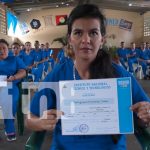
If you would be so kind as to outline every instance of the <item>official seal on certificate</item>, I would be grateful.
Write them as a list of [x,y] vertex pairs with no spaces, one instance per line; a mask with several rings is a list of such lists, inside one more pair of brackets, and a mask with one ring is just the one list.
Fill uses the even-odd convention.
[[82,133],[87,133],[89,129],[88,125],[86,124],[81,124],[79,127],[79,131]]

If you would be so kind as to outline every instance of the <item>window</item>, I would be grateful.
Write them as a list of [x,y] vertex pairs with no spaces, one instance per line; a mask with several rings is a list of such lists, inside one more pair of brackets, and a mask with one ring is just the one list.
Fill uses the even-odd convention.
[[144,36],[150,36],[150,17],[149,19],[145,19],[144,22]]
[[0,33],[5,34],[7,34],[7,29],[6,16],[6,10],[4,6],[2,5],[0,5]]

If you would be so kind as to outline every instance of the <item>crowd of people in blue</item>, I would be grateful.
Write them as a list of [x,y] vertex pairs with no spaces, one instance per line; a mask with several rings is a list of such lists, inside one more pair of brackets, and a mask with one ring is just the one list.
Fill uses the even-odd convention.
[[[42,76],[44,78],[48,73],[49,71],[53,69],[55,65],[59,62],[61,63],[62,62],[64,57],[65,57],[64,52],[65,51],[61,49],[55,62],[53,55],[53,50],[49,48],[49,43],[41,44],[41,47],[39,41],[35,41],[34,46],[36,48],[31,48],[31,43],[27,41],[22,49],[20,43],[14,42],[11,47],[10,49],[7,41],[3,39],[0,39],[0,76],[7,76],[7,81],[13,83],[13,115],[14,117],[17,111],[17,105],[19,98],[19,93],[18,84],[22,81],[31,81],[38,82],[42,80]],[[5,133],[7,137],[7,140],[10,141],[16,140],[16,136],[14,124],[14,119],[4,119],[5,129]],[[4,104],[2,100],[0,100],[0,105]],[[4,105],[3,108],[4,110]]]
[[[150,64],[150,52],[149,43],[142,43],[140,49],[135,49],[135,43],[131,43],[131,49],[125,49],[125,42],[121,42],[121,48],[118,49],[117,53],[122,66],[118,65],[111,61],[110,57],[105,50],[101,49],[103,44],[106,33],[105,24],[105,18],[97,6],[90,4],[78,5],[73,9],[69,17],[68,26],[68,42],[73,51],[72,59],[65,56],[65,50],[60,50],[55,61],[53,57],[53,50],[49,47],[49,43],[43,44],[40,45],[39,41],[35,41],[34,48],[31,48],[31,43],[27,41],[22,49],[18,43],[13,43],[10,51],[8,49],[9,45],[6,40],[0,38],[0,75],[7,75],[7,82],[13,82],[13,115],[14,117],[17,110],[18,97],[19,93],[16,81],[28,81],[39,82],[43,80],[47,82],[57,82],[61,80],[70,80],[93,79],[112,78],[131,77],[133,105],[130,107],[136,116],[146,123],[150,122],[149,114],[150,107],[149,98],[133,76],[131,74],[137,71],[133,69],[133,63],[136,63],[142,66],[144,76],[144,80],[148,78],[149,74],[147,74],[147,68]],[[124,135],[119,135],[117,142],[114,142],[111,135],[63,136],[61,133],[61,124],[57,115],[58,113],[62,115],[63,113],[58,111],[56,107],[56,98],[52,92],[46,91],[45,92],[48,96],[48,106],[46,112],[49,118],[47,119],[41,119],[39,113],[40,93],[36,93],[31,103],[30,119],[27,119],[27,127],[35,131],[50,130],[50,131],[54,130],[53,141],[51,147],[54,150],[78,150],[76,149],[89,150],[93,149],[96,150],[109,150],[107,149],[116,150],[126,150],[126,139]],[[16,140],[16,133],[13,119],[4,119],[5,131],[8,141],[12,141]],[[34,78],[30,78],[30,74],[34,76]],[[43,78],[43,73],[46,78]]]
[[[150,46],[148,42],[142,42],[139,48],[137,48],[135,42],[132,42],[130,48],[126,48],[125,46],[125,42],[122,41],[120,45],[121,45],[119,49],[117,50],[117,54],[119,58],[119,60],[122,66],[131,73],[134,74],[136,74],[139,70],[139,66],[141,66],[143,73],[144,79],[149,79],[150,77],[150,73],[149,69],[150,65]],[[134,68],[133,65],[133,64],[137,64],[136,66],[138,67]]]
[[[55,64],[55,61],[53,57],[53,50],[49,48],[49,43],[42,44],[40,45],[39,41],[35,41],[34,46],[34,48],[31,48],[31,44],[30,42],[26,42],[23,49],[21,49],[19,43],[16,43],[16,42],[12,44],[12,48],[9,52],[9,55],[14,55],[21,58],[24,63],[26,66],[26,70],[30,73],[34,75],[34,82],[38,82],[41,81],[43,72],[44,74],[44,76],[48,73],[49,69],[53,69]],[[64,56],[63,50],[62,50],[58,53],[57,62],[60,61]],[[27,77],[30,78],[30,76]]]

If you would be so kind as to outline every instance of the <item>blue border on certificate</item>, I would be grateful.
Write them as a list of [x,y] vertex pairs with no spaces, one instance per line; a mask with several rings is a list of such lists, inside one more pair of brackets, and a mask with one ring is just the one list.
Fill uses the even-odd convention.
[[130,109],[130,108],[132,104],[132,100],[131,83],[131,78],[129,77],[125,78],[123,78],[117,79],[117,83],[118,99],[118,103],[119,123],[120,133],[130,133],[134,131],[133,122],[133,113]]

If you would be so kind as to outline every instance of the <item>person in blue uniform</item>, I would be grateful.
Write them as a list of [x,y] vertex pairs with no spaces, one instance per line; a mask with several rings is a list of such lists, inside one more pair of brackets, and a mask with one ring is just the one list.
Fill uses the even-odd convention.
[[55,59],[54,61],[53,55],[54,51],[50,48],[50,46],[48,42],[45,43],[46,51],[47,51],[46,54],[47,52],[48,62],[45,67],[45,72],[46,70],[49,71],[53,69],[55,64]]
[[13,56],[18,56],[19,58],[20,54],[21,48],[19,43],[15,42],[14,42],[11,47],[12,47]]
[[[18,57],[12,56],[8,56],[8,43],[4,39],[0,39],[0,76],[7,76],[7,81],[13,83],[13,87],[11,93],[12,91],[12,106],[13,114],[14,118],[17,110],[17,104],[19,96],[19,92],[18,89],[17,84],[21,79],[25,77],[26,73],[25,68],[25,66],[22,60]],[[10,141],[16,140],[16,136],[14,123],[14,119],[10,119],[6,118],[6,119],[4,118],[5,129],[5,133],[7,137],[7,140]],[[5,99],[5,97],[4,97],[0,99],[0,105],[1,105],[3,109],[1,110],[5,111],[8,109],[8,104],[9,99]],[[6,110],[5,109],[6,106]],[[4,111],[3,113],[5,113]]]
[[59,51],[57,55],[56,62],[57,63],[61,62],[64,58],[65,56],[65,49],[64,51],[65,47],[64,45],[63,48]]
[[133,63],[138,64],[138,58],[137,60],[139,51],[136,47],[136,46],[135,42],[132,42],[131,45],[131,47],[128,51],[128,56],[127,54],[128,60],[129,72],[132,73],[134,73],[133,64],[135,64]]
[[25,45],[24,49],[20,52],[22,53],[20,54],[22,59],[26,66],[27,71],[28,70],[32,69],[32,68],[34,65],[34,53],[32,49],[31,48],[31,43],[30,42],[26,42]]
[[33,73],[35,77],[34,81],[36,82],[39,82],[42,78],[43,68],[43,64],[44,60],[43,56],[43,52],[39,47],[40,43],[39,45],[39,41],[35,41],[34,45],[35,47],[34,51],[33,49],[34,57],[34,63],[36,67],[32,69],[32,75]]
[[[65,80],[74,80],[95,79],[127,77],[131,77],[132,85],[132,91],[133,105],[130,107],[137,117],[138,117],[146,123],[150,122],[149,114],[150,106],[149,99],[134,77],[122,67],[116,64],[112,64],[109,54],[101,48],[103,44],[104,38],[106,33],[105,22],[105,18],[102,14],[97,6],[90,4],[82,4],[84,5],[79,5],[72,10],[69,16],[68,21],[68,41],[72,48],[74,52],[74,62],[69,59],[60,64],[56,66],[50,74],[46,77],[45,81],[55,82]],[[67,136],[62,134],[61,123],[59,119],[63,112],[56,110],[56,95],[50,90],[46,88],[45,90],[40,92],[36,93],[31,103],[31,109],[29,114],[31,118],[26,120],[27,127],[35,131],[41,131],[45,130],[49,131],[53,131],[53,138],[50,150],[126,150],[126,139],[124,135],[84,135],[80,136],[76,135]],[[40,118],[39,102],[40,104],[40,97],[43,93],[46,94],[48,101],[47,100],[48,105],[42,116]]]
[[149,42],[146,42],[146,49],[150,51],[150,46]]
[[51,49],[49,49],[49,43],[46,43],[43,50],[43,54],[44,64],[44,74],[47,74],[48,72],[49,64],[48,60],[49,62],[49,58],[51,54]]
[[47,41],[45,44],[46,49],[49,51],[49,56],[53,55],[54,51],[50,48],[50,45]]
[[125,43],[123,41],[119,44],[122,46],[118,49],[117,50],[117,54],[119,58],[119,60],[122,65],[126,70],[128,66],[126,65],[127,59],[128,49],[125,48]]
[[49,59],[49,60],[51,67],[51,71],[55,66],[55,60],[53,54],[52,54]]
[[33,68],[35,67],[34,60],[34,52],[31,48],[31,44],[28,40],[28,42],[26,42],[23,50],[21,50],[20,55],[21,58],[26,66],[27,74],[27,78],[25,80],[29,81],[33,81],[35,79],[31,78],[34,76],[32,74],[31,76],[32,70],[32,69],[35,70]]
[[146,49],[146,44],[144,41],[142,44],[141,42],[141,47],[139,51],[139,55],[138,59],[139,63],[142,67],[143,72],[144,76],[144,79],[148,79],[149,74],[147,74],[147,67],[150,66],[150,62],[149,51],[150,50]]

